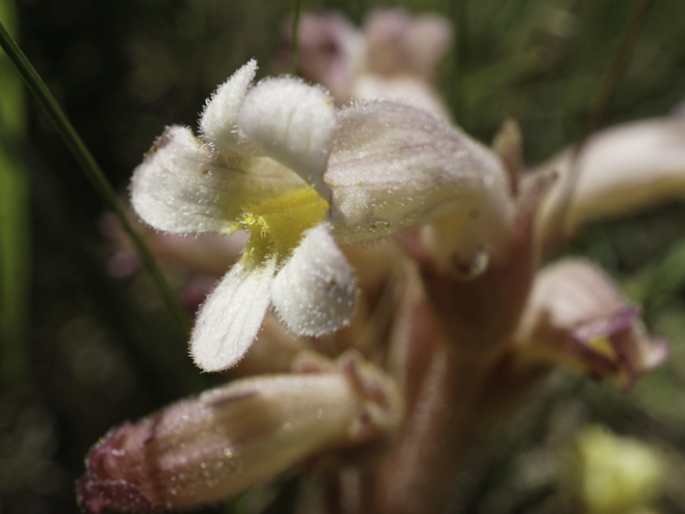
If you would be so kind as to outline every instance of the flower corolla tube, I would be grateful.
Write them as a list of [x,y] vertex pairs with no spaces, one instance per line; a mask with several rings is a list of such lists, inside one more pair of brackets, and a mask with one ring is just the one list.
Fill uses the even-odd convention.
[[353,314],[356,294],[354,271],[337,245],[370,241],[437,220],[454,230],[449,241],[449,252],[495,251],[514,210],[508,193],[506,171],[494,153],[438,118],[412,107],[392,102],[373,102],[347,106],[337,111],[327,91],[292,77],[267,78],[252,86],[258,64],[253,59],[237,71],[208,101],[200,119],[200,138],[186,127],[171,126],[160,137],[134,172],[131,188],[132,205],[142,220],[158,230],[176,234],[227,233],[244,228],[251,236],[239,262],[233,266],[200,308],[190,341],[191,354],[196,364],[205,371],[218,371],[235,365],[250,347],[271,305],[290,331],[298,335],[318,337],[346,325]]

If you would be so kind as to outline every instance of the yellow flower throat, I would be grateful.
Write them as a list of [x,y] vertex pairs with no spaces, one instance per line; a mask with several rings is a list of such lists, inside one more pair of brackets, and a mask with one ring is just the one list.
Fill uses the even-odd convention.
[[607,337],[599,336],[589,341],[588,346],[592,349],[610,358],[616,358],[616,352]]
[[256,265],[261,263],[268,257],[274,257],[279,260],[289,256],[298,245],[304,232],[322,222],[325,218],[329,207],[327,202],[312,188],[298,190],[282,196],[256,204],[247,206],[241,219],[232,227],[231,231],[243,228],[250,231],[250,239],[241,260]]

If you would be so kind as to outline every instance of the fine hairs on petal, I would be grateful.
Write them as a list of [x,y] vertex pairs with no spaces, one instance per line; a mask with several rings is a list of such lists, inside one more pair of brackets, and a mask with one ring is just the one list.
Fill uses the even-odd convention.
[[332,332],[348,323],[354,311],[356,295],[355,277],[352,268],[336,245],[331,233],[331,226],[327,223],[322,223],[306,232],[303,239],[289,260],[277,275],[273,286],[272,301],[279,316],[295,334],[310,336],[319,336]]
[[170,126],[158,139],[134,173],[130,188],[132,206],[141,219],[156,229],[177,234],[202,233],[209,232],[224,233],[229,232],[243,213],[245,205],[270,199],[307,186],[298,176],[271,159],[247,158],[213,159],[206,145],[187,128],[180,126]]
[[238,126],[242,134],[260,150],[270,157],[282,163],[297,173],[325,198],[329,196],[328,188],[322,180],[335,134],[336,120],[334,103],[328,94],[322,89],[309,86],[300,80],[289,77],[264,80],[255,86],[246,96],[238,114]]
[[239,212],[230,202],[221,201],[214,192],[224,189],[232,189],[230,184],[232,177],[210,162],[208,149],[193,134],[191,130],[185,127],[175,125],[168,128],[157,140],[153,146],[147,153],[142,163],[135,169],[130,188],[132,206],[140,218],[154,228],[171,233],[223,232]]
[[238,70],[224,83],[219,87],[206,104],[199,122],[201,132],[204,138],[213,148],[222,152],[234,152],[243,153],[250,147],[249,143],[241,139],[236,127],[239,109],[255,76],[258,67],[256,60],[252,59]]
[[332,191],[330,215],[336,240],[345,243],[356,243],[384,237],[421,225],[443,216],[457,216],[468,225],[484,224],[489,230],[480,230],[483,246],[494,245],[498,241],[486,241],[487,237],[494,240],[513,220],[515,205],[509,191],[509,178],[496,154],[462,132],[427,112],[403,104],[386,101],[353,104],[339,111],[336,138],[324,179]]
[[269,259],[258,266],[250,267],[240,262],[234,266],[210,295],[200,310],[191,337],[190,345],[192,358],[198,367],[205,371],[211,372],[224,370],[236,364],[250,347],[260,328],[269,305],[273,279],[276,267],[276,259]]

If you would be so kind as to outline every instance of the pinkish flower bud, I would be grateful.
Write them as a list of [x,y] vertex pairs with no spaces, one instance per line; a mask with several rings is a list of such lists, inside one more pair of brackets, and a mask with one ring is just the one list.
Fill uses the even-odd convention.
[[80,504],[88,513],[99,513],[112,510],[126,512],[169,510],[187,508],[226,498],[274,476],[299,461],[327,450],[338,450],[380,441],[400,423],[401,408],[393,385],[385,376],[355,356],[347,355],[324,370],[318,361],[307,369],[321,373],[284,375],[241,380],[173,405],[135,423],[127,423],[113,430],[91,450],[86,463],[87,471],[78,484]]
[[[362,33],[357,29],[340,13],[328,11],[319,14],[303,13],[299,25],[299,46],[298,75],[312,82],[323,84],[340,103],[349,101],[353,82],[365,66],[366,44]],[[280,57],[282,68],[287,69],[292,59],[292,20],[285,25],[284,44]]]
[[414,75],[428,81],[432,79],[438,64],[449,48],[453,36],[451,22],[442,16],[430,13],[414,16],[399,8],[393,9],[379,9],[371,12],[365,22],[364,31],[368,46],[368,66],[373,72],[388,75]]
[[546,268],[537,275],[526,311],[516,337],[523,355],[531,359],[558,362],[598,377],[618,376],[624,385],[630,386],[640,375],[661,365],[669,354],[667,342],[649,338],[639,320],[640,308],[627,302],[620,294],[609,278],[589,262],[575,259],[568,259]]

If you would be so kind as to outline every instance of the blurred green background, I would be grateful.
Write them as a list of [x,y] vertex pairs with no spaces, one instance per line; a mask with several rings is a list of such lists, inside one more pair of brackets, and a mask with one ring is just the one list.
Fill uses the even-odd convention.
[[[31,98],[4,54],[0,58],[0,514],[77,513],[73,482],[82,472],[86,450],[112,426],[203,388],[212,380],[197,373],[187,357],[185,335],[177,330],[158,293],[143,274],[123,281],[113,277],[107,265],[111,250],[101,231],[105,208],[37,103]],[[0,17],[40,73],[118,192],[125,198],[131,172],[164,126],[177,122],[193,126],[207,96],[238,67],[254,56],[260,63],[260,76],[280,72],[275,57],[282,43],[280,33],[293,3],[268,0],[142,0],[126,2],[74,0],[0,0]],[[568,252],[591,256],[616,277],[635,300],[643,302],[649,329],[673,341],[673,356],[667,365],[626,394],[618,394],[612,384],[599,384],[565,374],[553,378],[524,409],[493,436],[465,476],[457,511],[466,513],[563,512],[564,483],[558,482],[559,452],[579,428],[592,421],[652,442],[680,474],[673,472],[659,506],[662,512],[685,512],[685,493],[676,485],[685,481],[685,254],[685,207],[669,204],[646,214],[589,228]],[[489,142],[504,118],[515,117],[524,129],[526,161],[536,163],[577,139],[592,111],[602,78],[615,54],[637,2],[622,0],[514,0],[373,2],[366,0],[302,1],[303,10],[338,9],[358,24],[372,8],[401,5],[414,12],[434,10],[453,20],[458,33],[452,50],[442,65],[439,87],[458,121],[468,133]],[[670,113],[685,99],[685,1],[660,0],[648,12],[627,69],[610,101],[602,126]],[[270,506],[272,512],[288,512],[289,495],[283,493]],[[239,503],[213,507],[206,512],[249,511]]]

